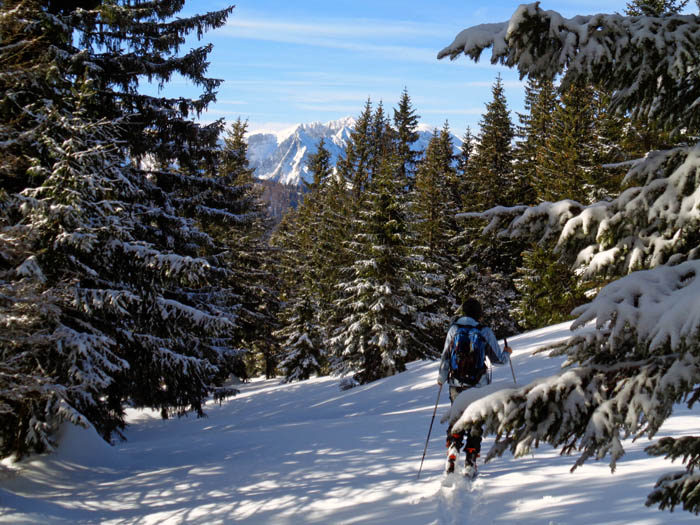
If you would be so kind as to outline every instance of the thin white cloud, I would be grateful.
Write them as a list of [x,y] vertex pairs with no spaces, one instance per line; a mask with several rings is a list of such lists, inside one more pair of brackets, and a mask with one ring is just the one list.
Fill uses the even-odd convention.
[[[261,79],[233,79],[224,81],[229,85],[234,85],[258,87],[272,87],[276,86],[281,87],[302,87],[318,85],[318,82],[310,80],[281,80],[277,79],[273,80],[267,78]],[[337,82],[332,85],[343,85],[343,82]]]
[[[365,89],[363,90],[348,91],[340,90],[324,90],[314,91],[308,90],[293,94],[291,98],[295,101],[300,103],[311,104],[335,102],[358,102],[361,106],[368,97],[373,101],[382,99],[380,97],[372,96],[371,89]],[[397,98],[401,93],[395,95],[391,98]]]
[[[309,23],[303,23],[270,19],[238,18],[230,18],[225,28],[221,29],[218,34],[235,38],[336,49],[404,61],[427,63],[435,63],[445,32],[444,28],[409,22],[390,22],[362,19],[337,21],[333,20],[320,20]],[[405,39],[415,42],[420,36],[424,39],[435,39],[435,44],[430,43],[425,47],[404,44]]]
[[311,38],[324,37],[358,39],[365,38],[410,37],[426,37],[443,38],[445,34],[444,27],[407,21],[392,21],[372,19],[317,19],[312,22],[303,23],[298,21],[278,20],[267,18],[261,18],[231,17],[225,27],[240,31],[247,34],[252,33],[269,38],[279,38],[283,35],[296,35]]
[[[355,74],[354,70],[344,74],[319,71],[295,71],[285,79],[277,78],[273,80],[267,77],[253,78],[237,78],[225,79],[225,86],[233,86],[263,88],[304,87],[331,87],[329,88],[359,86],[363,88],[368,85],[394,85],[397,81],[396,77],[387,76]],[[435,80],[434,85],[440,86],[445,84]],[[463,86],[464,82],[454,83]],[[409,84],[413,82],[403,82]]]

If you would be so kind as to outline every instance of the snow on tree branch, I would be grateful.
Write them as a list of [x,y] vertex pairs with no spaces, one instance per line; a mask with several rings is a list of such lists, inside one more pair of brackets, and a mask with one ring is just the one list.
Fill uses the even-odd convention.
[[[700,142],[648,153],[644,158],[629,162],[622,192],[616,198],[585,205],[570,200],[533,206],[499,207],[461,217],[488,221],[484,231],[505,237],[554,244],[561,258],[577,268],[585,278],[619,279],[604,287],[590,304],[575,309],[577,332],[555,352],[568,358],[562,373],[515,390],[497,392],[469,405],[458,417],[454,430],[475,426],[497,435],[489,458],[509,450],[520,456],[544,441],[561,448],[562,454],[579,453],[574,469],[592,457],[599,459],[609,456],[612,469],[623,454],[622,437],[653,437],[680,401],[692,406],[700,397],[700,170]],[[576,83],[597,85],[612,94],[612,107],[634,119],[679,129],[697,130],[700,122],[696,108],[700,99],[699,62],[700,26],[696,15],[633,16],[611,15],[580,16],[569,19],[533,4],[519,6],[509,22],[479,26],[465,30],[438,56],[456,58],[461,52],[477,60],[485,48],[492,47],[491,62],[517,67],[522,75],[551,78],[561,74],[563,89]],[[646,503],[672,509],[677,504],[694,513],[700,512],[695,467],[700,459],[694,440],[672,440],[650,449],[649,453],[685,460],[686,472],[662,477]]]
[[449,46],[440,51],[438,58],[449,57],[453,59],[463,53],[477,61],[486,48],[492,47],[491,62],[518,68],[521,75],[547,76],[551,77],[563,73],[562,87],[566,87],[580,77],[593,78],[614,93],[612,105],[622,110],[632,110],[635,117],[653,117],[670,123],[684,115],[694,124],[698,123],[698,115],[688,115],[700,100],[700,85],[688,80],[697,76],[700,64],[696,50],[700,44],[700,28],[697,15],[678,15],[658,17],[599,14],[568,19],[553,11],[542,10],[538,2],[519,6],[508,22],[480,25],[462,31]]
[[690,147],[676,148],[662,152],[654,152],[633,164],[627,175],[627,180],[642,180],[645,186],[627,188],[618,198],[611,201],[602,201],[586,206],[570,200],[553,203],[546,202],[533,207],[519,206],[509,208],[497,207],[481,213],[460,214],[460,218],[480,218],[489,221],[483,232],[499,231],[502,236],[546,242],[556,239],[559,251],[575,254],[574,265],[585,268],[587,278],[598,274],[623,275],[632,271],[695,259],[699,255],[695,233],[700,225],[700,143]]
[[597,336],[613,342],[624,340],[631,327],[635,327],[638,340],[646,343],[651,351],[670,345],[673,349],[682,346],[690,346],[700,333],[700,261],[691,261],[675,266],[664,266],[651,270],[636,272],[605,287],[591,303],[580,307],[573,311],[578,317],[571,329],[584,326],[588,322],[596,320]]

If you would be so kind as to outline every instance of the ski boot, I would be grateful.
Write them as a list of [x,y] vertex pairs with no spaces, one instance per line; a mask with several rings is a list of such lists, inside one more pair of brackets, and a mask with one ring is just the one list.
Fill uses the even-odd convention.
[[459,450],[454,443],[449,443],[448,448],[447,459],[445,469],[445,474],[450,474],[454,473],[456,460],[459,454]]
[[472,480],[476,478],[478,473],[477,468],[477,459],[480,455],[475,451],[477,449],[469,448],[465,450],[467,451],[463,472],[462,472],[465,478]]

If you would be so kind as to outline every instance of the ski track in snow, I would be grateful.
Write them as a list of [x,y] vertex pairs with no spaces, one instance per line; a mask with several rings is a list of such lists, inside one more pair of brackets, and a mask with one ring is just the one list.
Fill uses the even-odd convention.
[[480,483],[478,479],[471,482],[461,477],[459,474],[453,476],[454,480],[452,486],[445,486],[440,489],[437,496],[437,508],[439,516],[438,525],[460,525],[471,520],[469,519],[478,496],[478,491]]
[[[206,419],[186,418],[164,421],[151,411],[129,411],[128,441],[109,447],[91,430],[67,426],[58,452],[13,464],[6,460],[0,468],[0,523],[27,524],[101,523],[114,525],[137,524],[355,524],[446,525],[470,523],[482,525],[628,525],[651,525],[697,523],[697,517],[679,510],[671,513],[643,506],[646,496],[659,476],[683,467],[644,454],[648,439],[625,443],[627,453],[612,476],[606,462],[590,462],[572,474],[568,472],[574,461],[545,446],[526,458],[515,459],[507,454],[479,467],[479,477],[472,482],[459,478],[454,486],[441,486],[445,454],[445,425],[440,423],[450,404],[443,389],[420,481],[416,477],[437,393],[437,362],[415,362],[402,374],[346,391],[338,390],[339,378],[320,378],[285,385],[278,380],[256,380],[241,386],[241,394],[221,404],[208,404]],[[561,360],[532,354],[537,348],[569,335],[566,323],[510,338],[516,375],[520,385],[557,372]],[[699,433],[700,417],[681,406],[657,436]],[[508,366],[494,368],[495,389],[513,385]],[[485,456],[494,439],[486,436],[481,454]]]

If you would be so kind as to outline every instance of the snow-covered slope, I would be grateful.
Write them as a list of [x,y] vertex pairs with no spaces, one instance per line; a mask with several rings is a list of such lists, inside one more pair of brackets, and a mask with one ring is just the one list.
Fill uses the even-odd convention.
[[[132,411],[129,415],[128,441],[109,448],[93,432],[69,426],[59,453],[12,465],[19,473],[0,472],[0,523],[209,524],[213,523],[280,524],[385,524],[408,525],[476,523],[480,524],[573,525],[697,523],[696,516],[677,510],[674,514],[644,507],[645,497],[660,474],[681,468],[642,452],[648,441],[625,442],[627,453],[613,476],[605,463],[590,462],[572,474],[568,472],[574,460],[544,446],[532,456],[516,460],[508,455],[480,467],[480,477],[470,486],[465,482],[453,487],[441,487],[445,430],[440,421],[450,405],[443,390],[420,482],[416,478],[437,391],[437,362],[415,362],[402,374],[347,391],[339,391],[337,378],[321,378],[286,385],[277,380],[257,380],[242,386],[240,395],[219,405],[209,404],[205,420],[192,417],[163,421],[153,412]],[[561,363],[534,352],[537,348],[569,335],[565,323],[508,339],[514,350],[513,362],[519,385],[555,373]],[[658,437],[700,432],[700,416],[680,407]],[[493,389],[513,385],[509,367],[495,368]],[[485,438],[485,450],[494,440]]]
[[[349,116],[341,119],[325,123],[317,122],[297,125],[277,133],[255,133],[248,136],[248,159],[258,179],[270,180],[289,185],[301,185],[303,181],[311,182],[312,177],[308,170],[307,165],[310,155],[316,153],[318,144],[321,138],[325,139],[325,145],[331,155],[331,165],[335,165],[343,152],[348,139],[355,124],[355,119]],[[425,150],[435,129],[427,125],[419,125],[420,138],[415,145],[416,150]],[[458,138],[453,136],[453,141],[457,148],[461,143]]]

